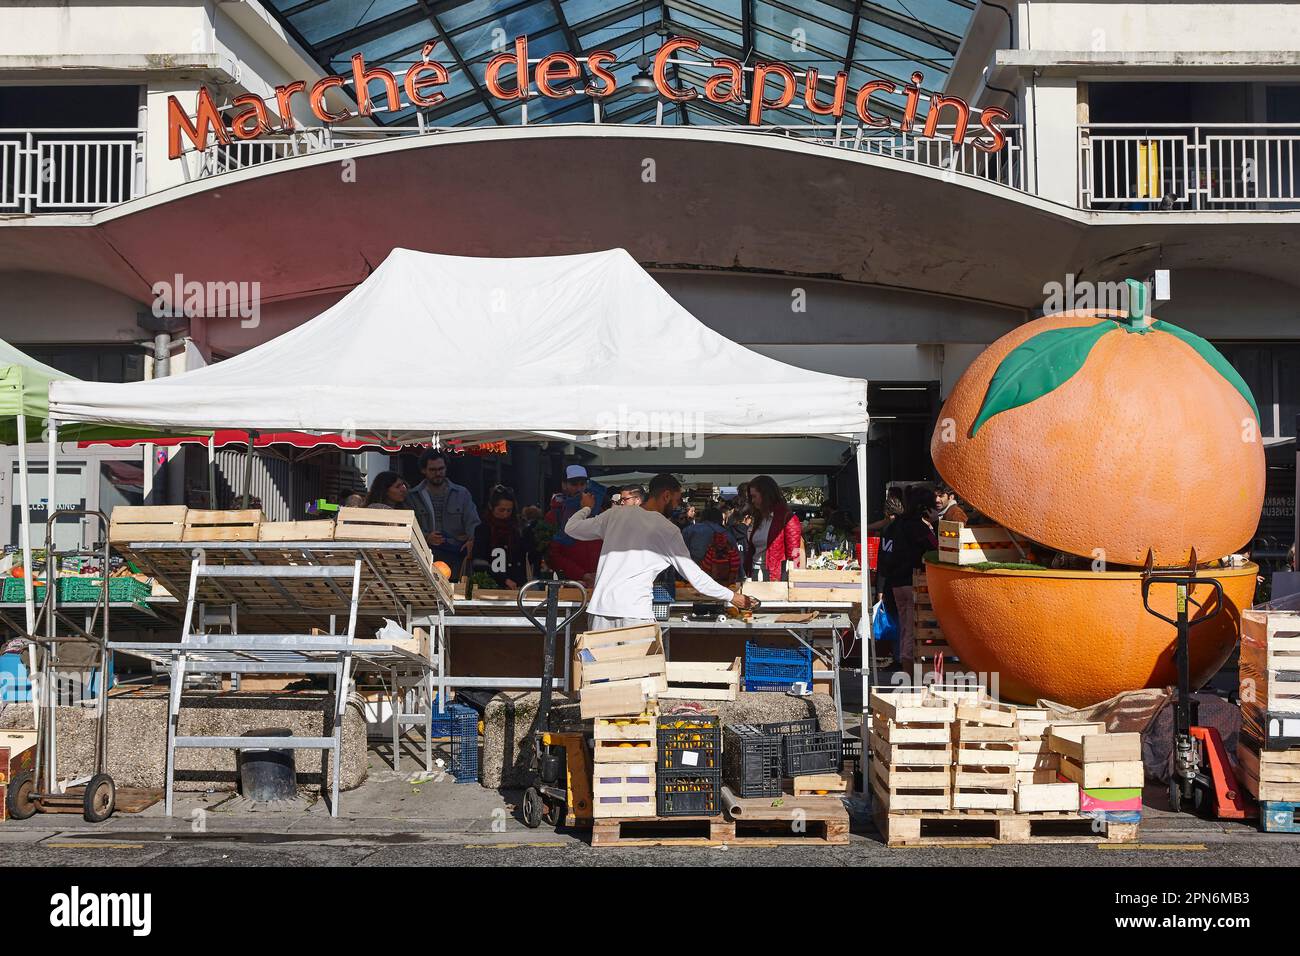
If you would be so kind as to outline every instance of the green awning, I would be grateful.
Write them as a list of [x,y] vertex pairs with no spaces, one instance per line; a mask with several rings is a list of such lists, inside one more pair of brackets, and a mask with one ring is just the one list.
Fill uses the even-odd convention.
[[[26,437],[29,442],[42,442],[46,440],[45,431],[48,414],[49,384],[57,380],[76,380],[76,377],[41,363],[0,339],[0,444],[17,445],[17,415],[26,415]],[[150,428],[73,423],[60,423],[59,439],[70,441],[81,441],[101,439],[146,439],[175,433]],[[188,431],[187,435],[208,435],[207,431]]]

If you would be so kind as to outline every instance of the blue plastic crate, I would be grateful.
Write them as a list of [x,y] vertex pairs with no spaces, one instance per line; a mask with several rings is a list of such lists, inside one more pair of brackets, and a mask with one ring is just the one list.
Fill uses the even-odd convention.
[[479,781],[478,714],[473,708],[457,703],[449,704],[444,713],[438,713],[436,699],[434,703],[435,710],[432,722],[432,738],[446,737],[450,739],[452,759],[451,772],[457,783],[473,783]]
[[803,682],[811,688],[813,671],[811,650],[807,648],[768,647],[747,642],[744,674],[746,691],[769,691],[786,692],[795,682]]

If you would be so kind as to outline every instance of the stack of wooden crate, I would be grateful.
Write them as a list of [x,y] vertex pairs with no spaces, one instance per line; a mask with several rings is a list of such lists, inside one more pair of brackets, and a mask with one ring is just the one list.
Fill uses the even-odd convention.
[[869,695],[870,719],[869,742],[874,758],[870,762],[870,785],[879,804],[890,811],[945,810],[952,808],[953,724],[956,718],[956,706],[924,690],[882,689],[873,690]]
[[1016,726],[1016,708],[990,700],[957,702],[954,728],[953,809],[1013,810],[1015,803],[1016,777],[1019,760],[1019,732]]
[[956,655],[944,637],[930,598],[926,571],[922,569],[913,572],[914,634],[914,659],[919,662],[932,662],[935,658],[954,659]]
[[1058,781],[1061,757],[1049,747],[1048,735],[1051,724],[1049,711],[1039,708],[1017,707],[1018,757],[1016,799],[1016,810],[1021,813],[1051,811],[1077,811],[1079,807],[1079,790],[1076,784]]
[[1058,721],[1049,725],[1048,746],[1060,759],[1059,775],[1086,790],[1109,790],[1141,788],[1145,781],[1141,750],[1141,735],[1137,733],[1107,733],[1103,723]]
[[598,717],[593,722],[593,775],[592,796],[593,818],[653,817],[656,813],[656,717],[648,715],[630,717]]
[[580,694],[580,712],[583,719],[599,717],[626,717],[657,713],[658,698],[667,693],[666,660],[657,624],[648,624],[586,632],[579,635],[574,645],[571,671],[573,684]]
[[1242,722],[1237,755],[1243,787],[1260,803],[1260,825],[1266,831],[1300,832],[1300,613],[1289,611],[1250,611],[1243,612],[1240,664],[1240,691]]

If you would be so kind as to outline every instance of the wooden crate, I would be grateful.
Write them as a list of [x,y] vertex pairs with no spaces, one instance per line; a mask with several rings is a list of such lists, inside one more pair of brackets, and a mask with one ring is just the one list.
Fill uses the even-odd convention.
[[1047,781],[1035,783],[1018,782],[1016,793],[1015,808],[1018,813],[1050,811],[1079,811],[1079,789],[1076,784]]
[[593,769],[592,796],[592,815],[594,819],[649,817],[656,816],[656,768],[653,759],[643,762],[603,762],[598,757]]
[[309,541],[334,540],[334,519],[316,519],[278,522],[262,522],[259,532],[259,541]]
[[852,792],[852,784],[851,775],[844,772],[801,775],[792,777],[790,785],[791,792],[797,797],[823,795],[838,793],[842,794]]
[[580,714],[585,719],[604,716],[639,715],[646,712],[646,707],[667,692],[666,662],[657,625],[650,624],[581,633],[574,643],[572,669],[574,687],[580,692]]
[[650,716],[630,717],[598,717],[593,722],[593,762],[598,764],[609,763],[648,763],[653,771],[657,758],[655,718]]
[[968,527],[964,523],[940,520],[939,524],[938,541],[939,561],[961,565],[969,565],[987,562],[1024,562],[1026,558],[1012,533],[998,526],[986,526]]
[[15,778],[21,774],[34,771],[36,731],[0,730],[0,823],[7,818],[7,789]]
[[1110,734],[1097,731],[1097,724],[1061,724],[1053,723],[1048,730],[1048,746],[1060,759],[1059,774],[1086,789],[1109,788],[1139,788],[1144,785],[1145,775],[1141,757],[1141,735],[1137,733]]
[[1238,750],[1238,761],[1242,786],[1259,802],[1274,802],[1293,803],[1300,802],[1300,749],[1257,752],[1249,747],[1245,741],[1239,739]]
[[856,570],[829,570],[791,569],[788,576],[788,600],[795,602],[861,602],[861,572]]
[[231,510],[206,510],[190,509],[186,514],[182,541],[214,541],[218,542],[233,541],[258,541],[263,517],[260,509]]
[[735,701],[737,697],[742,669],[741,658],[737,657],[730,662],[684,662],[667,661],[666,666],[667,691],[661,697],[700,700]]
[[187,506],[116,506],[110,515],[109,541],[114,543],[143,542],[174,542],[183,540],[188,510]]
[[741,593],[765,602],[787,602],[790,598],[790,591],[788,583],[783,581],[744,581]]

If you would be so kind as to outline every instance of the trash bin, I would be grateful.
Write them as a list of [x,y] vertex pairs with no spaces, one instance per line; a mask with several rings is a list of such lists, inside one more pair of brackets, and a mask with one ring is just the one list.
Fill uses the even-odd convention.
[[[239,749],[237,758],[240,792],[246,798],[257,801],[294,800],[297,796],[296,773],[292,749],[254,747]],[[292,737],[290,728],[262,728],[248,731],[242,737]]]

